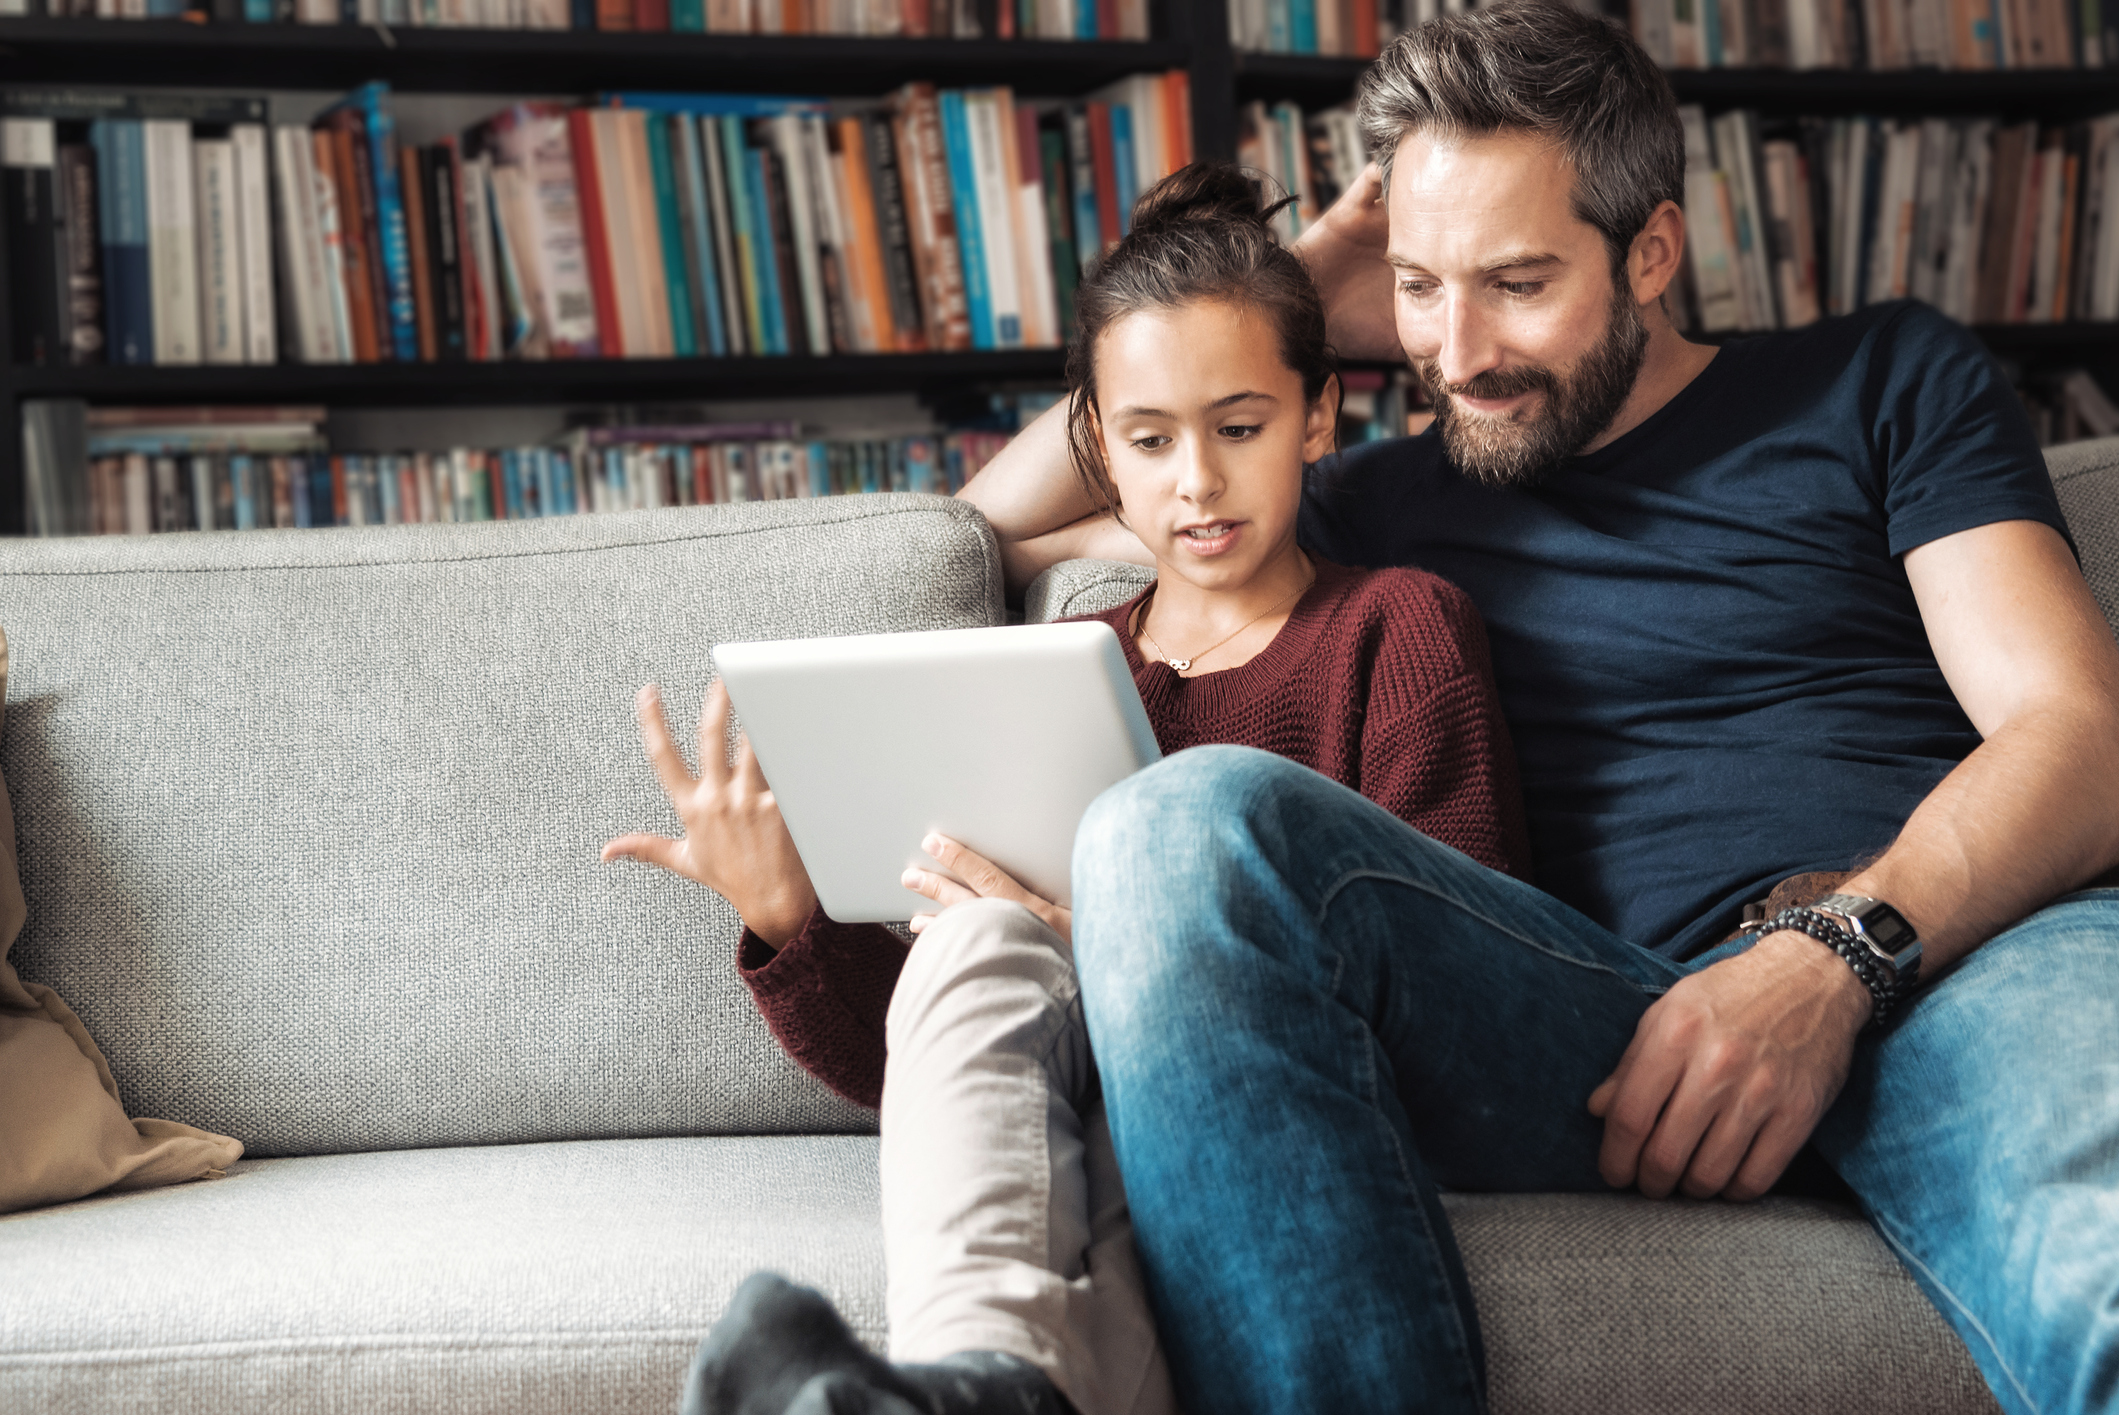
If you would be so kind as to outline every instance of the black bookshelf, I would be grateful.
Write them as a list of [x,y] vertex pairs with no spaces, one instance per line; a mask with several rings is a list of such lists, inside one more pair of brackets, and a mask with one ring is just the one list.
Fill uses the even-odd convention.
[[[1260,98],[1322,108],[1347,100],[1364,63],[1359,60],[1234,52],[1229,43],[1227,0],[1150,0],[1152,39],[1144,42],[983,41],[812,36],[730,36],[241,24],[29,18],[0,18],[0,84],[339,91],[378,78],[405,92],[584,95],[615,88],[878,96],[909,80],[1010,85],[1026,97],[1076,97],[1132,72],[1185,68],[1191,81],[1195,149],[1204,157],[1234,156],[1239,104]],[[1057,350],[1015,350],[952,354],[512,363],[47,368],[0,365],[0,534],[23,530],[20,405],[24,398],[72,397],[99,403],[295,402],[367,407],[628,402],[906,392],[937,402],[983,388],[1057,380],[1063,371]],[[1717,70],[1671,74],[1680,101],[1773,114],[1993,115],[2062,121],[2119,109],[2119,70],[1980,73]],[[2119,374],[2119,326],[2058,324],[1981,329],[1995,354],[2030,370],[2086,363],[2109,381]]]

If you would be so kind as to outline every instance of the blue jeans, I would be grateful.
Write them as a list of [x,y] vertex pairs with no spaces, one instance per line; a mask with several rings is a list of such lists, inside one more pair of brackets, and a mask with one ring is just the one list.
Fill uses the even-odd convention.
[[[1181,753],[1105,793],[1082,823],[1074,858],[1074,940],[1088,1021],[1154,1307],[1182,1401],[1200,1411],[1483,1410],[1484,1365],[1474,1308],[1436,1189],[1600,1192],[1601,1123],[1585,1111],[1587,1095],[1612,1070],[1646,1008],[1677,979],[1734,951],[1731,945],[1685,965],[1626,942],[1538,890],[1484,868],[1317,773],[1250,748],[1202,747]],[[1815,1147],[1861,1198],[1877,1228],[1961,1337],[2009,1412],[2110,1411],[2119,1400],[2119,890],[2093,890],[2062,899],[1985,945],[1858,1049],[1849,1084],[1814,1136]]]

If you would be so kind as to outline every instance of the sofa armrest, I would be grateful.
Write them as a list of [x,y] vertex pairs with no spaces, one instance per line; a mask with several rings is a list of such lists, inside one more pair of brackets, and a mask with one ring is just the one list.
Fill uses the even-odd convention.
[[1135,597],[1155,579],[1154,568],[1126,562],[1080,559],[1055,564],[1037,576],[1025,590],[1024,623],[1036,624],[1102,612]]

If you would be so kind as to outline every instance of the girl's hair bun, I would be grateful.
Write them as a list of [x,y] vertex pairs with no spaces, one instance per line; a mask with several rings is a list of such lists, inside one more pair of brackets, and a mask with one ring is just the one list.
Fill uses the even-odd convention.
[[1132,212],[1130,234],[1145,237],[1187,225],[1250,225],[1266,228],[1270,218],[1293,198],[1264,204],[1259,184],[1240,168],[1224,163],[1194,163],[1167,177],[1139,198]]

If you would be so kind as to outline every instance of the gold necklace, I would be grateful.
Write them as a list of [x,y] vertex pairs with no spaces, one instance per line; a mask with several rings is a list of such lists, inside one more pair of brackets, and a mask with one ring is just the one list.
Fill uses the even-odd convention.
[[1160,647],[1146,629],[1146,616],[1156,587],[1151,587],[1148,603],[1143,603],[1139,611],[1136,630],[1137,637],[1147,642],[1155,651],[1157,657],[1180,674],[1189,671],[1193,664],[1227,643],[1253,625],[1285,605],[1306,591],[1315,580],[1315,571],[1313,566],[1309,578],[1294,591],[1245,623],[1222,640],[1184,659],[1170,658]]

